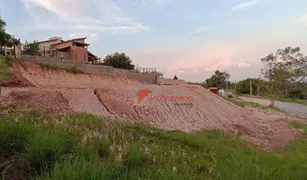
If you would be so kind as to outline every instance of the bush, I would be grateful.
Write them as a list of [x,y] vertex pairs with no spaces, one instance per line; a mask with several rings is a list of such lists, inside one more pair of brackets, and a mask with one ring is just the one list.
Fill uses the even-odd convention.
[[297,99],[295,98],[300,99],[304,99],[304,93],[302,89],[293,89],[288,92],[288,97],[290,98],[292,98]]
[[66,145],[67,144],[66,137],[65,133],[64,133],[60,131],[54,131],[46,130],[48,131],[41,130],[36,132],[35,133],[35,134],[29,138],[29,142],[26,147],[26,150],[31,168],[37,173],[42,173],[40,172],[51,170],[56,160],[59,159],[67,152],[68,148]]
[[128,151],[124,157],[124,163],[128,168],[132,168],[136,166],[141,166],[144,159],[143,153],[142,152],[141,147],[139,143],[135,143],[137,144],[133,144]]
[[14,154],[16,152],[21,152],[25,149],[24,148],[27,141],[27,138],[31,132],[35,131],[35,129],[32,124],[31,126],[30,124],[25,122],[21,122],[20,124],[15,124],[17,123],[11,120],[7,121],[3,120],[0,120],[0,152],[10,155]]
[[8,67],[12,67],[13,63],[15,59],[15,58],[9,56],[5,56],[5,58],[4,56],[5,62]]
[[76,67],[74,67],[69,70],[67,71],[74,74],[78,74],[83,73],[83,71]]

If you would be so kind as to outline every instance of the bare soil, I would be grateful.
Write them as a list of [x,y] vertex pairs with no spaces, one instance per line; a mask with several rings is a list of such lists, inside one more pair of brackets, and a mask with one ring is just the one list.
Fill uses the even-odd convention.
[[[8,87],[2,88],[1,97],[17,103],[20,108],[27,109],[38,109],[45,112],[63,113],[78,112],[84,112],[103,116],[125,122],[135,124],[145,124],[150,126],[167,130],[178,130],[186,132],[201,131],[207,129],[219,129],[223,131],[236,134],[253,145],[257,145],[266,149],[270,149],[287,144],[291,140],[296,137],[296,132],[291,129],[285,122],[289,117],[284,114],[271,111],[262,111],[250,108],[250,109],[239,107],[199,86],[187,85],[170,86],[144,85],[138,82],[123,78],[117,78],[98,75],[89,75],[85,74],[75,75],[63,71],[47,70],[37,65],[22,61],[14,64],[15,74],[31,84],[32,85],[24,88]],[[145,100],[144,106],[134,106],[138,91],[144,89],[150,90],[150,94]],[[187,96],[191,96],[193,101],[151,100],[156,96],[172,96],[176,97]]]

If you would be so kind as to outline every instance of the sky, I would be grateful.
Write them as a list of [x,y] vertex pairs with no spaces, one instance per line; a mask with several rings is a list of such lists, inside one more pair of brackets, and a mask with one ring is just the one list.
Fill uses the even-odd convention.
[[230,72],[232,82],[251,77],[259,77],[262,65],[260,59],[277,50],[289,46],[300,47],[302,52],[307,54],[307,0],[301,0],[0,0],[0,15],[7,23],[6,30],[23,41],[44,40],[54,36],[59,36],[65,40],[78,37],[87,37],[87,41],[90,45],[90,51],[102,58],[109,54],[116,52],[124,52],[131,57],[133,64],[146,68],[155,68],[167,77],[171,78],[177,75],[179,79],[195,82],[201,82],[210,77],[217,70]]

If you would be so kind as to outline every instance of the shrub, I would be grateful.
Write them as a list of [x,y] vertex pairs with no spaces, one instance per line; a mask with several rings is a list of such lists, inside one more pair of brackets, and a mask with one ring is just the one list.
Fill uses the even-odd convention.
[[74,67],[69,70],[67,71],[74,74],[79,74],[84,72],[80,69],[76,67]]
[[14,152],[21,152],[24,150],[25,144],[27,141],[27,137],[29,136],[30,132],[35,131],[34,127],[28,123],[24,122],[19,123],[21,124],[16,124],[16,122],[12,121],[0,120],[0,152],[4,152],[10,155],[14,154]]
[[56,66],[57,65],[45,64],[41,63],[39,64],[42,68],[43,67],[49,70],[59,70],[62,69]]
[[133,168],[133,167],[142,165],[142,163],[144,159],[143,153],[142,152],[141,147],[139,143],[136,143],[132,145],[124,157],[124,164],[129,168]]
[[42,173],[40,172],[51,170],[56,160],[61,158],[68,149],[69,148],[65,145],[67,144],[66,137],[65,133],[64,133],[60,131],[54,131],[46,130],[48,131],[41,130],[36,132],[35,133],[35,134],[29,138],[29,142],[26,147],[26,150],[31,168],[33,170],[37,173]]
[[5,56],[4,58],[5,62],[8,67],[12,67],[13,63],[15,59],[15,58],[9,56]]

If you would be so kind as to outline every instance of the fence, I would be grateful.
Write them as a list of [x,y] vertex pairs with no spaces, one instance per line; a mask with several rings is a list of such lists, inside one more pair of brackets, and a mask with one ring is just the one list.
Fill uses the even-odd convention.
[[69,69],[75,67],[81,70],[85,73],[94,74],[106,75],[116,77],[121,77],[139,81],[142,83],[147,84],[156,84],[157,82],[157,75],[154,70],[154,68],[142,68],[145,69],[150,69],[151,71],[152,72],[146,71],[148,72],[142,71],[144,72],[135,72],[139,70],[127,70],[115,68],[109,66],[97,65],[88,64],[84,62],[80,61],[75,61],[67,59],[58,59],[49,57],[39,56],[21,55],[21,59],[29,61],[34,63],[41,64],[47,64]]
[[154,73],[152,72],[156,73],[156,69],[154,68],[148,68],[136,67],[135,70],[141,73]]

